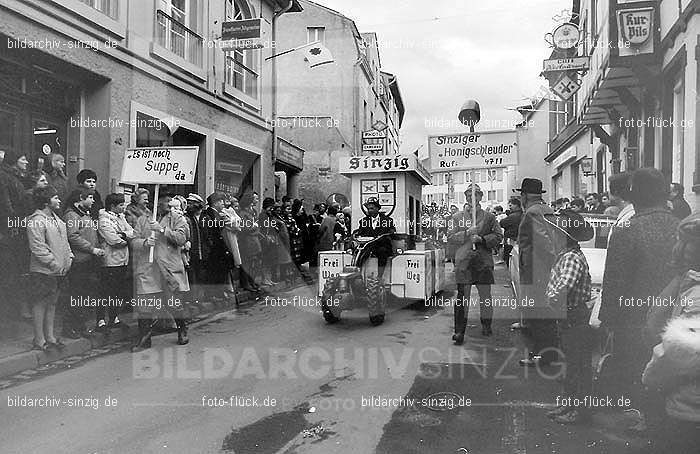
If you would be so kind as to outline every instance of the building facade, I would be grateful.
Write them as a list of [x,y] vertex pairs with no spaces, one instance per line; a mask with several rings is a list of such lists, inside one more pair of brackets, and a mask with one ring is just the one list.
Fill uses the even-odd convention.
[[[298,196],[309,201],[321,201],[329,199],[332,194],[339,194],[349,199],[351,181],[338,173],[339,158],[355,155],[396,153],[399,145],[399,130],[403,117],[404,108],[396,77],[391,74],[382,72],[377,38],[374,33],[359,33],[354,21],[338,12],[310,1],[300,0],[304,12],[282,16],[279,22],[278,37],[291,48],[318,41],[330,50],[334,63],[311,68],[302,59],[293,57],[293,53],[279,58],[278,95],[279,104],[277,118],[280,136],[304,149],[304,171],[299,175]],[[362,131],[381,130],[386,139],[362,139]],[[372,151],[363,151],[364,144],[374,144]]]
[[[207,0],[159,0],[151,2],[128,0],[39,0],[34,2],[0,0],[0,78],[5,88],[0,94],[0,149],[27,152],[32,169],[46,165],[45,158],[53,151],[64,154],[70,181],[82,168],[92,168],[98,175],[98,189],[104,193],[133,191],[133,186],[120,183],[123,156],[127,148],[153,146],[196,146],[199,150],[195,185],[164,187],[161,193],[211,193],[216,189],[237,194],[253,189],[264,196],[274,194],[273,168],[271,159],[272,129],[268,122],[272,103],[271,64],[263,59],[272,53],[271,47],[225,53],[220,46],[221,21],[260,17],[272,24],[276,12],[287,6],[287,1]],[[302,8],[294,1],[289,13],[299,12]]]
[[[572,74],[582,86],[569,101],[552,101],[552,109],[565,112],[551,115],[550,152],[546,159],[550,166],[562,170],[552,174],[551,188],[565,196],[583,196],[587,193],[607,191],[609,175],[642,167],[659,168],[670,182],[684,185],[686,198],[694,211],[698,209],[700,188],[700,164],[697,122],[700,118],[697,95],[700,24],[700,0],[627,1],[617,0],[574,0],[572,22],[576,24],[584,35],[574,52],[557,57],[588,57],[590,68],[581,74]],[[556,76],[552,76],[549,81],[554,85]]]

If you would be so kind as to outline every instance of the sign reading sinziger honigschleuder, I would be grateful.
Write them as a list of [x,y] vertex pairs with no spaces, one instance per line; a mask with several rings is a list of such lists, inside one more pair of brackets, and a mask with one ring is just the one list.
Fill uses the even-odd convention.
[[429,136],[429,149],[432,170],[447,169],[453,170],[462,169],[497,167],[512,165],[517,165],[518,161],[517,131],[489,131],[481,132]]

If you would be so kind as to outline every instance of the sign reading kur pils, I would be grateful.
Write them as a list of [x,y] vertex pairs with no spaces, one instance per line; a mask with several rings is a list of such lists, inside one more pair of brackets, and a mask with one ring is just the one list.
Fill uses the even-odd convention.
[[199,147],[192,146],[188,147],[165,147],[131,148],[126,151],[123,163],[121,179],[122,183],[143,184],[194,184]]

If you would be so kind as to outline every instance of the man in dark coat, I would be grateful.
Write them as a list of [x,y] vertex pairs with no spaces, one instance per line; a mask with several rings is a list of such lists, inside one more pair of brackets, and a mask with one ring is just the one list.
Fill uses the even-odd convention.
[[[630,201],[634,204],[635,215],[631,217],[628,225],[614,228],[608,247],[603,280],[602,297],[599,319],[603,325],[614,332],[614,363],[619,372],[619,384],[630,393],[633,407],[639,408],[645,400],[642,396],[641,376],[649,356],[650,346],[641,341],[642,332],[651,302],[674,277],[674,270],[671,264],[672,250],[675,243],[679,221],[667,208],[668,187],[661,172],[657,169],[643,168],[635,171],[631,176]],[[638,428],[643,430],[644,424],[641,420]]]
[[552,266],[558,254],[566,245],[565,236],[546,219],[554,220],[553,209],[543,201],[542,194],[546,192],[542,187],[542,182],[537,179],[525,178],[517,191],[521,193],[521,202],[525,210],[518,232],[519,260],[519,273],[521,294],[519,304],[526,305],[523,299],[527,297],[527,304],[533,304],[535,307],[527,307],[525,316],[526,332],[530,336],[533,343],[529,358],[520,360],[520,365],[527,366],[549,364],[557,359],[558,342],[556,332],[556,316],[547,308],[545,294]]
[[509,266],[511,254],[513,247],[512,243],[517,242],[519,226],[521,222],[523,214],[520,200],[516,198],[512,198],[509,202],[509,214],[499,222],[504,231],[503,235],[505,240],[504,244],[503,257],[506,266]]
[[224,294],[227,275],[232,265],[232,261],[222,233],[225,223],[221,213],[225,205],[225,194],[216,191],[207,198],[208,206],[200,218],[202,255],[203,259],[202,266],[207,286],[205,292],[208,296],[216,300],[224,299]]
[[[494,265],[492,249],[501,242],[503,237],[502,230],[493,214],[482,209],[480,205],[483,195],[482,191],[478,185],[470,185],[465,192],[466,203],[464,211],[455,213],[450,221],[451,227],[449,234],[451,243],[457,245],[454,262],[455,278],[457,285],[457,301],[454,307],[454,332],[453,339],[457,345],[461,345],[464,341],[469,309],[471,301],[471,286],[476,285],[479,296],[480,317],[482,326],[482,335],[487,336],[492,334],[491,324],[493,315],[493,309],[491,293],[491,285],[495,282],[493,273]],[[475,207],[471,202],[471,191],[474,191]],[[476,218],[476,223],[472,225],[472,217]]]
[[[381,235],[390,233],[392,234],[396,232],[395,226],[392,218],[380,212],[381,208],[380,202],[375,198],[370,198],[364,205],[367,216],[360,220],[357,235],[361,237],[377,237]],[[393,255],[393,249],[392,242],[390,237],[385,237],[376,244],[373,249],[373,254],[378,258],[378,277],[381,279],[384,273],[385,268],[389,258]]]
[[678,183],[672,183],[670,186],[669,203],[672,214],[680,220],[684,219],[691,214],[691,209],[684,197],[684,187]]

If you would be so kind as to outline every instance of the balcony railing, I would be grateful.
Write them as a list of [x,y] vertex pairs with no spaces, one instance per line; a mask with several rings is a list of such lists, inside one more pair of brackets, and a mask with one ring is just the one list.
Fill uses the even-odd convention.
[[157,44],[169,50],[192,64],[201,68],[203,63],[203,38],[199,35],[171,17],[161,10],[157,10],[155,37]]

